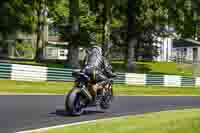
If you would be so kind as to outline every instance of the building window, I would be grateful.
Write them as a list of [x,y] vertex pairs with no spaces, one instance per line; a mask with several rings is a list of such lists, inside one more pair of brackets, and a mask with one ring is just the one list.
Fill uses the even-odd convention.
[[55,57],[57,55],[56,48],[47,48],[47,56],[50,57]]
[[176,54],[177,58],[180,58],[180,49],[177,48],[176,50]]
[[193,62],[199,61],[198,60],[198,49],[197,48],[193,48]]
[[64,50],[60,50],[60,56],[65,56],[65,51]]
[[53,50],[53,48],[48,48],[47,56],[52,56]]
[[187,48],[184,48],[183,51],[183,57],[186,57],[187,55]]

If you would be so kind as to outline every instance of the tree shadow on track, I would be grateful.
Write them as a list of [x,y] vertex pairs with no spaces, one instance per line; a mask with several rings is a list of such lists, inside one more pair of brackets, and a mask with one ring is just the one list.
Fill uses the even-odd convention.
[[[66,116],[71,117],[74,115],[72,115],[65,111],[67,110],[64,109],[58,109],[54,112],[52,112],[49,114],[63,117],[68,117]],[[106,113],[106,111],[102,110],[87,109],[86,108],[81,116],[84,115],[93,115]]]

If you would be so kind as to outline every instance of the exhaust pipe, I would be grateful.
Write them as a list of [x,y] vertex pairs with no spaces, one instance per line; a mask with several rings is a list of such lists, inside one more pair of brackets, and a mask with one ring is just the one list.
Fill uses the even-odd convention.
[[87,98],[91,101],[93,100],[92,96],[88,90],[87,89],[86,90],[84,86],[83,88],[82,86],[81,91],[86,97]]

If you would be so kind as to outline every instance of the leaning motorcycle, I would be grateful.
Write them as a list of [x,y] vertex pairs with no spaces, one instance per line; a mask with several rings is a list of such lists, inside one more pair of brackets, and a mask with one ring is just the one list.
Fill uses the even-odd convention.
[[[90,90],[93,84],[97,84],[92,80],[91,81],[90,77],[83,73],[78,71],[79,72],[75,71],[72,74],[72,75],[75,79],[75,83],[73,88],[71,90],[66,96],[65,103],[65,108],[68,113],[72,115],[81,115],[86,107],[96,106],[100,106],[101,109],[108,109],[110,106],[112,102],[113,98],[113,89],[112,87],[113,81],[111,78],[108,83],[109,89],[100,89],[98,90],[95,98],[93,98]],[[114,75],[113,78],[115,77]]]

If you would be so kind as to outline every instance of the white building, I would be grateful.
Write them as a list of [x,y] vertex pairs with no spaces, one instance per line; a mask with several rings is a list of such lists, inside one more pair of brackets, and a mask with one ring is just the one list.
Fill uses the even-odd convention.
[[172,56],[173,52],[172,54],[173,44],[173,38],[167,37],[158,37],[157,40],[159,42],[152,44],[158,47],[158,51],[159,55],[157,57],[156,56],[154,60],[157,61],[171,61],[171,59],[173,55]]
[[67,58],[68,51],[66,47],[67,47],[68,43],[64,42],[48,42],[48,43],[44,49],[43,56],[45,59],[60,60],[66,60]]
[[181,39],[179,40],[174,40],[173,43],[173,55],[175,56],[176,60],[191,62],[200,62],[200,42],[195,40],[189,39]]
[[[60,42],[48,41],[47,44],[44,49],[43,55],[44,59],[49,60],[67,60],[68,51],[67,47],[69,43],[67,42]],[[79,59],[82,60],[84,59],[86,52],[85,54],[85,49],[83,48],[79,48]]]
[[172,38],[164,38],[158,37],[158,39],[159,43],[154,43],[158,48],[159,55],[153,60],[158,61],[168,61],[168,62],[173,60],[174,61],[191,62],[200,62],[200,42],[195,40],[189,39],[181,39],[177,40]]

